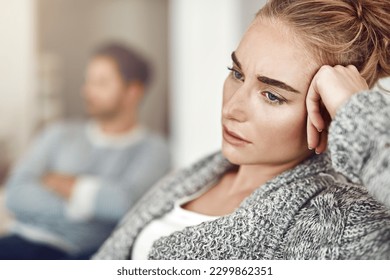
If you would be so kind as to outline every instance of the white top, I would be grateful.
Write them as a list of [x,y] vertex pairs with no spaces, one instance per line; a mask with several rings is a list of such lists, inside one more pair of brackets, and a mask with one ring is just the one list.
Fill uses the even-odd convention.
[[214,183],[201,191],[191,196],[185,197],[183,199],[176,201],[173,209],[162,217],[151,222],[140,232],[135,241],[133,246],[131,259],[136,260],[146,260],[154,242],[161,237],[169,235],[176,231],[183,230],[185,227],[197,225],[203,222],[216,219],[220,216],[210,216],[190,211],[180,207],[184,204],[200,196],[210,188]]

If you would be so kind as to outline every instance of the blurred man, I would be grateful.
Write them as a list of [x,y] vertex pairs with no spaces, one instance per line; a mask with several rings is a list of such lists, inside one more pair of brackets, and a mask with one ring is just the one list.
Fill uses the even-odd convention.
[[161,138],[149,132],[139,124],[137,114],[144,95],[145,88],[149,80],[149,68],[146,62],[131,50],[119,45],[108,45],[98,50],[91,59],[87,69],[83,96],[86,102],[86,110],[92,119],[86,123],[62,123],[53,125],[45,130],[38,138],[30,151],[14,169],[6,185],[6,203],[16,220],[10,235],[0,239],[0,259],[55,259],[88,258],[108,236],[119,220],[144,192],[169,170],[170,166],[168,147]]

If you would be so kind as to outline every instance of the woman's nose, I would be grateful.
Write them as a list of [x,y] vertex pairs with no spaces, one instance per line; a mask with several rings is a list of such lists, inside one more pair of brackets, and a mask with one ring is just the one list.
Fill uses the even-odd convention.
[[247,121],[247,101],[248,95],[243,86],[239,88],[241,89],[236,90],[230,97],[225,100],[222,111],[223,118],[233,120],[240,122],[244,122]]

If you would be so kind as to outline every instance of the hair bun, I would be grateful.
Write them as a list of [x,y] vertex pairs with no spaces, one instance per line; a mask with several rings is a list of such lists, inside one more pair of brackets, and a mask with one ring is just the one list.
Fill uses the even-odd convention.
[[273,18],[285,23],[294,31],[299,39],[310,49],[314,59],[323,65],[355,65],[370,87],[374,86],[378,79],[390,75],[390,5],[389,0],[268,0],[266,5],[258,12],[257,16]]
[[390,4],[388,0],[352,0],[352,2],[356,8],[358,14],[361,8],[362,14],[362,24],[367,28],[367,39],[370,41],[369,44],[372,49],[372,58],[376,58],[378,61],[378,67],[377,69],[379,78],[386,76],[390,76],[390,48],[389,44],[390,36]]
[[363,7],[361,1],[359,0],[350,0],[350,3],[353,5],[356,12],[357,19],[360,21],[363,21],[364,19]]

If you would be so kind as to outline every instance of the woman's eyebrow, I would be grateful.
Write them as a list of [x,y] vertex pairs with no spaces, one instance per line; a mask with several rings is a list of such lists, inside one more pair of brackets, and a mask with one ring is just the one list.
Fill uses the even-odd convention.
[[236,56],[235,51],[233,51],[231,55],[231,58],[235,65],[236,64],[241,70],[241,64],[238,60]]
[[[260,82],[273,86],[278,87],[284,90],[299,94],[300,92],[287,84],[278,80],[272,79],[268,77],[264,76],[258,76],[257,78]],[[241,70],[241,64],[237,58],[235,51],[233,51],[231,55],[231,58],[235,65],[236,64]]]
[[292,87],[280,81],[263,76],[258,76],[257,79],[261,82],[265,84],[266,84],[280,88],[284,90],[292,92],[297,93],[299,94],[300,92]]

